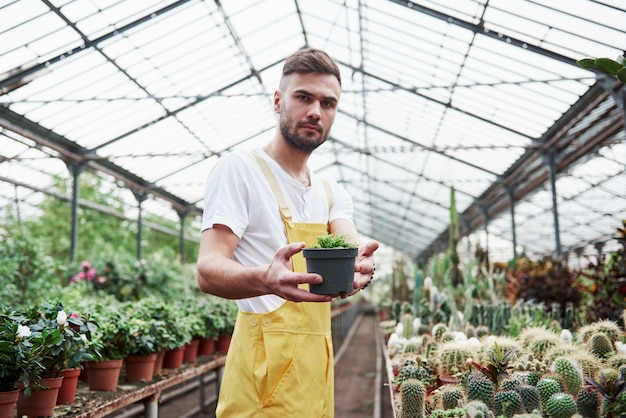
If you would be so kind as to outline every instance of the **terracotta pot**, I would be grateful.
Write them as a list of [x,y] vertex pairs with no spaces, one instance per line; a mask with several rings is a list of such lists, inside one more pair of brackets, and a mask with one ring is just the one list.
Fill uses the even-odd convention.
[[182,346],[177,348],[168,350],[165,353],[163,361],[163,368],[178,368],[182,367],[185,348],[186,347]]
[[62,383],[63,377],[49,378],[41,379],[40,383],[48,389],[33,390],[30,396],[25,397],[24,390],[20,390],[17,402],[17,417],[21,417],[26,416],[30,418],[41,417],[48,417],[53,416],[59,389]]
[[215,351],[223,353],[227,353],[230,345],[232,335],[227,333],[220,333],[220,334],[215,344]]
[[99,391],[105,391],[116,390],[121,370],[123,363],[123,359],[116,359],[112,360],[91,362],[87,362],[88,374],[88,384],[90,390]]
[[15,413],[16,405],[20,392],[19,388],[14,390],[5,392],[0,392],[0,418],[13,418]]
[[153,377],[156,376],[160,375],[162,370],[165,353],[165,350],[161,350],[163,351],[158,352],[156,358],[155,365],[154,363]]
[[198,354],[199,345],[200,341],[199,339],[193,339],[192,341],[184,346],[183,363],[192,363],[196,361]]
[[126,375],[125,380],[128,382],[132,382],[151,381],[154,374],[154,367],[157,357],[157,353],[152,354],[140,355],[128,355],[125,360],[126,368]]
[[81,373],[81,368],[75,368],[73,369],[68,369],[61,371],[63,378],[61,386],[59,389],[59,391],[56,403],[57,405],[61,405],[72,404],[74,401],[78,383],[78,380]]
[[215,339],[211,338],[201,338],[198,350],[198,355],[201,356],[208,356],[212,355],[215,349]]

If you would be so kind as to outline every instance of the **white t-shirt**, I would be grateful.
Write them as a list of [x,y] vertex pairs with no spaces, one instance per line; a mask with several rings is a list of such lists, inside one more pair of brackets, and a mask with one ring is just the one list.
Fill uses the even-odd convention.
[[[276,199],[252,152],[239,150],[222,156],[213,169],[207,180],[205,190],[202,230],[212,228],[216,223],[228,226],[240,239],[233,256],[234,260],[247,266],[269,265],[273,259],[276,249],[287,244],[284,225],[280,216]],[[306,187],[282,170],[283,169],[260,148],[259,153],[268,163],[282,191],[287,204],[290,208],[295,222],[328,223],[328,200],[322,180],[313,173],[310,174],[311,187]],[[329,221],[342,218],[353,221],[353,206],[351,198],[345,189],[333,181],[329,181],[333,196],[333,204]],[[286,301],[275,295],[265,295],[236,301],[240,309],[248,312],[265,313],[275,310]]]

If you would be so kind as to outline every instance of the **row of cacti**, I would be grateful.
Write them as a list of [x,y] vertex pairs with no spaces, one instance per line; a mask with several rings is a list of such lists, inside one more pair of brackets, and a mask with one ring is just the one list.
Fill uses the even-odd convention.
[[[394,377],[393,384],[397,398],[399,418],[428,417],[514,417],[531,416],[556,418],[577,416],[590,418],[626,416],[626,347],[623,343],[626,337],[616,321],[602,320],[579,328],[574,335],[566,329],[560,333],[544,327],[528,327],[515,338],[485,332],[485,326],[477,327],[466,324],[463,332],[452,331],[443,323],[436,324],[427,331],[420,320],[405,312],[386,342]],[[447,382],[442,376],[452,377],[453,382]]]

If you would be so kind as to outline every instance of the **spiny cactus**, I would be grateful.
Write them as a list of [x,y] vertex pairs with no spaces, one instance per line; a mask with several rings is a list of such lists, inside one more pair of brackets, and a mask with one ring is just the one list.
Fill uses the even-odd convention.
[[464,390],[460,386],[452,384],[447,384],[440,387],[441,395],[441,401],[443,410],[448,410],[456,408],[465,404],[465,394]]
[[408,340],[406,344],[403,348],[403,353],[413,353],[418,354],[420,350],[421,343],[421,339],[420,339],[413,337],[409,339]]
[[536,387],[540,395],[541,399],[542,409],[545,410],[546,403],[549,398],[553,395],[557,393],[562,393],[561,385],[557,380],[550,378],[541,378],[538,383]]
[[604,319],[595,322],[591,324],[597,332],[605,333],[612,343],[620,340],[620,338],[623,333],[617,322],[608,319]]
[[468,323],[465,327],[464,332],[468,339],[473,337],[477,337],[476,333],[476,329],[473,325],[469,324]]
[[588,342],[588,348],[591,353],[600,359],[603,360],[609,357],[613,354],[613,347],[611,342],[609,338],[605,333],[597,332],[591,336]]
[[488,327],[485,325],[480,325],[476,327],[476,336],[478,339],[482,339],[485,337],[489,336],[491,332],[490,331],[489,327]]
[[401,390],[401,403],[400,418],[423,418],[425,415],[425,403],[426,391],[423,383],[417,379],[408,379],[402,383]]
[[438,323],[434,325],[433,325],[431,333],[436,342],[441,342],[441,339],[444,334],[449,331],[448,327],[444,324],[442,323]]
[[518,379],[510,378],[501,381],[500,388],[503,390],[515,390],[515,388],[522,384],[522,381]]
[[560,392],[552,395],[550,397],[545,403],[544,414],[547,418],[570,418],[579,411],[577,411],[576,403],[573,398],[572,395]]
[[495,390],[494,383],[482,374],[474,373],[469,376],[467,384],[467,395],[468,401],[476,400],[482,402],[490,409],[493,404],[493,398]]
[[401,321],[403,333],[402,334],[403,338],[407,339],[407,340],[411,338],[413,334],[413,322],[414,316],[410,313],[402,313],[400,323]]
[[493,409],[496,416],[500,416],[503,415],[509,418],[517,414],[522,414],[524,410],[521,397],[515,390],[499,390],[494,394],[493,405]]
[[436,352],[437,368],[439,374],[448,375],[452,376],[457,373],[467,371],[469,368],[467,361],[472,358],[475,354],[472,348],[466,344],[452,342],[451,342],[440,345]]
[[603,399],[598,389],[590,385],[585,385],[580,388],[576,398],[576,404],[578,412],[583,418],[597,418],[600,416]]
[[518,386],[514,389],[521,397],[523,406],[526,411],[542,411],[541,398],[538,389],[534,386],[523,384]]
[[589,352],[585,350],[579,350],[571,355],[570,357],[578,362],[582,369],[584,377],[593,377],[595,378],[599,376],[599,371],[603,368],[603,364],[601,360]]
[[626,365],[626,354],[622,353],[616,353],[608,358],[605,363],[607,367],[609,367],[615,369],[619,369],[621,366]]
[[477,400],[473,400],[468,402],[466,406],[467,412],[467,416],[470,418],[487,418],[489,414],[489,408],[484,402]]
[[564,357],[559,357],[552,363],[551,368],[552,371],[560,374],[564,380],[566,389],[568,393],[574,396],[577,394],[580,388],[584,384],[582,368],[576,361],[572,359]]
[[520,333],[519,338],[523,347],[529,349],[537,359],[543,360],[546,353],[552,348],[560,344],[560,336],[553,331],[540,327],[530,327],[525,329]]

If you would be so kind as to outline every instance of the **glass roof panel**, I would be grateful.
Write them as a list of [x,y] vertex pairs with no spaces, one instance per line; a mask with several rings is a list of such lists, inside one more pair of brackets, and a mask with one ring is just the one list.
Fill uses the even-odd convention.
[[[626,9],[621,0],[552,2],[548,0],[424,0],[409,2],[387,0],[253,1],[249,2],[78,0],[35,1],[19,0],[0,4],[0,21],[8,22],[0,31],[0,157],[0,204],[14,201],[16,189],[25,207],[36,201],[37,190],[51,188],[54,174],[69,179],[69,172],[58,156],[88,159],[90,169],[109,162],[112,176],[128,172],[144,181],[154,199],[143,208],[177,219],[161,190],[187,203],[197,214],[201,208],[204,182],[218,155],[231,150],[263,146],[273,135],[276,119],[271,105],[284,57],[306,44],[326,49],[339,63],[343,77],[343,95],[330,138],[310,160],[311,168],[342,183],[355,198],[356,225],[366,235],[417,257],[436,241],[445,242],[451,185],[457,189],[457,209],[479,229],[483,210],[491,211],[487,227],[494,236],[511,238],[509,201],[502,189],[512,186],[518,195],[515,208],[518,246],[538,254],[555,252],[551,199],[546,164],[541,153],[556,150],[558,201],[562,243],[565,248],[609,238],[625,210],[626,150],[623,111],[597,83],[594,74],[578,67],[574,61],[583,57],[617,57],[626,43]],[[137,205],[127,190],[129,216],[136,215]]]

